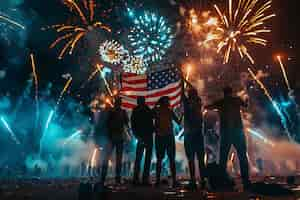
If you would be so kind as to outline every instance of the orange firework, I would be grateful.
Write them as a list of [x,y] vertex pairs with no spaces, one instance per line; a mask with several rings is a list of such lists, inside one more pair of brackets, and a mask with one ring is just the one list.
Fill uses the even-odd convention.
[[78,17],[77,24],[60,24],[51,26],[50,28],[55,30],[57,33],[61,34],[50,46],[50,48],[54,48],[61,42],[65,41],[65,45],[63,47],[60,51],[58,58],[62,59],[66,53],[72,54],[78,42],[91,31],[98,28],[106,31],[111,33],[111,29],[106,25],[99,21],[95,20],[95,16],[94,12],[96,5],[94,0],[82,0],[83,4],[83,8],[81,8],[80,4],[73,0],[63,0],[64,4],[70,9],[70,11],[76,14],[76,17]]
[[248,45],[259,45],[266,46],[267,41],[262,34],[269,33],[272,31],[266,28],[265,25],[266,22],[275,16],[275,14],[267,14],[271,12],[272,0],[270,0],[265,3],[259,3],[259,0],[228,0],[228,11],[223,11],[216,5],[214,6],[218,14],[219,18],[221,22],[218,29],[221,33],[221,39],[218,45],[218,52],[222,52],[224,56],[224,63],[228,63],[233,52],[238,52],[239,56],[242,58],[246,57],[252,64],[254,64],[254,60],[249,51]]

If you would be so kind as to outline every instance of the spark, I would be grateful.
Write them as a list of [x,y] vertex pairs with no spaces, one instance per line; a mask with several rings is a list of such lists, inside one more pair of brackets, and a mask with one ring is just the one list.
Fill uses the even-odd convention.
[[15,134],[11,128],[8,123],[2,115],[1,118],[0,118],[3,124],[7,130],[10,134],[11,138],[15,141],[16,144],[21,144],[19,140],[17,138]]
[[261,140],[265,143],[271,145],[273,148],[275,145],[275,144],[269,140],[256,130],[248,128],[247,131],[250,133],[254,136]]
[[156,13],[150,13],[146,12],[142,15],[138,16],[133,16],[133,21],[134,25],[129,34],[128,37],[130,44],[134,50],[133,51],[134,56],[142,58],[147,64],[155,62],[161,61],[167,50],[172,46],[174,37],[172,31],[164,17],[154,14]]
[[248,70],[253,79],[257,82],[260,87],[264,92],[264,93],[267,97],[271,103],[279,117],[281,121],[286,133],[287,133],[289,139],[292,140],[292,138],[288,128],[287,121],[284,115],[281,110],[280,106],[278,104],[272,97],[270,93],[262,82],[262,81],[259,80],[253,71],[249,68],[248,69]]
[[36,67],[35,63],[34,56],[33,54],[30,54],[31,62],[32,70],[34,79],[35,87],[35,93],[36,109],[36,125],[37,127],[37,123],[39,118],[39,99],[38,95],[39,97],[38,92],[38,77],[36,71]]
[[104,73],[101,68],[103,67],[103,65],[97,64],[96,65],[96,66],[98,70],[100,73],[100,75],[103,80],[108,92],[109,92],[110,96],[113,96],[113,94],[109,85],[105,77]]
[[190,77],[191,69],[192,71],[192,66],[191,65],[187,65],[186,81],[187,80],[188,81]]
[[200,53],[200,62],[203,64],[212,64],[217,54],[217,48],[218,40],[221,39],[221,33],[218,29],[219,21],[217,17],[213,15],[211,11],[204,11],[200,8],[193,8],[183,17],[187,20],[185,24],[190,35],[189,40],[191,39],[195,45],[197,43],[197,48]]
[[78,130],[70,136],[64,141],[63,145],[66,145],[67,144],[78,136],[83,132],[82,130]]
[[5,21],[18,27],[24,30],[25,30],[25,26],[24,26],[21,24],[12,19],[9,18],[3,15],[0,15],[0,19],[1,19]]
[[103,61],[112,64],[121,64],[121,63],[127,55],[128,58],[129,54],[128,51],[122,45],[116,41],[112,40],[113,41],[106,41],[100,45],[99,52],[100,55]]
[[285,67],[282,61],[281,56],[277,56],[277,59],[280,65],[282,73],[283,73],[284,79],[290,93],[291,90],[292,91],[288,78],[285,68]]
[[[111,28],[99,21],[95,20],[95,13],[94,15],[95,4],[94,0],[89,0],[89,6],[84,6],[84,11],[80,6],[80,5],[73,0],[63,0],[64,4],[70,9],[70,12],[75,12],[78,18],[77,23],[71,24],[68,23],[64,24],[53,25],[47,28],[54,29],[57,33],[61,34],[50,46],[50,48],[55,48],[60,42],[66,41],[64,46],[60,51],[58,58],[61,59],[64,57],[67,52],[71,55],[76,47],[79,41],[83,39],[87,34],[96,29],[100,29],[107,32],[111,32]],[[83,0],[83,4],[87,5],[87,0]],[[87,15],[83,12],[85,11],[88,13]],[[89,15],[89,17],[86,16]]]
[[[275,16],[275,14],[267,14],[272,11],[270,11],[272,3],[272,0],[267,1],[260,6],[258,4],[258,0],[228,0],[229,4],[228,9],[229,12],[222,11],[217,5],[214,5],[216,11],[218,15],[221,22],[218,28],[221,38],[218,44],[217,52],[223,54],[223,63],[228,63],[231,57],[234,52],[238,52],[239,56],[243,59],[245,56],[253,65],[255,62],[253,58],[249,51],[249,45],[255,45],[266,46],[268,41],[264,38],[262,34],[269,33],[272,31],[266,28],[265,25],[266,22]],[[234,2],[238,2],[236,6]]]
[[128,73],[141,74],[145,74],[147,70],[146,64],[143,59],[144,58],[134,56],[130,56],[127,60],[124,61],[123,66],[123,70]]
[[53,111],[52,109],[49,114],[46,122],[45,127],[44,133],[46,133],[50,125],[52,120],[55,113],[54,109]]
[[91,162],[91,167],[96,167],[96,157],[98,149],[96,148],[95,148],[92,155]]
[[80,89],[83,89],[86,85],[88,83],[94,78],[99,71],[99,70],[97,67],[90,75],[86,81],[84,81],[84,82],[80,87]]
[[69,77],[69,78],[66,83],[62,91],[61,92],[56,104],[56,107],[59,105],[63,97],[63,96],[70,86],[72,81],[72,77]]

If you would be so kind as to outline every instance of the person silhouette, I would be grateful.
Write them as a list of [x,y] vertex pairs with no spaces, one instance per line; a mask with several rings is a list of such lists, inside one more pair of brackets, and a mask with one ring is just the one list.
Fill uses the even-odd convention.
[[153,144],[154,122],[153,124],[154,116],[152,110],[146,105],[145,101],[145,97],[141,96],[137,98],[137,106],[133,110],[131,118],[131,125],[133,134],[138,140],[136,151],[136,157],[135,161],[134,172],[133,183],[135,184],[139,183],[139,177],[141,162],[144,151],[145,151],[145,159],[143,175],[142,183],[145,185],[149,185],[149,180],[151,160],[152,158]]
[[176,116],[172,109],[170,107],[170,101],[169,97],[165,96],[160,98],[155,109],[155,130],[156,128],[155,144],[157,161],[156,172],[156,186],[159,186],[160,182],[160,178],[162,166],[162,161],[166,152],[169,159],[170,165],[170,169],[173,183],[172,184],[173,187],[176,187],[177,183],[176,178],[176,173],[175,156],[176,152],[175,141],[175,137],[173,133],[173,129],[172,120],[180,124],[180,120]]
[[129,120],[126,111],[121,108],[122,100],[120,97],[117,97],[115,101],[114,107],[112,108],[108,111],[107,122],[108,141],[105,149],[105,155],[102,168],[101,180],[104,185],[104,183],[106,178],[108,167],[108,161],[111,159],[114,148],[116,148],[116,175],[115,180],[117,184],[121,183],[122,158],[123,154],[123,146],[125,138],[126,133],[125,132],[125,126],[130,127],[128,126]]
[[188,162],[189,169],[190,175],[190,185],[192,189],[196,189],[195,166],[195,157],[196,155],[199,163],[199,173],[200,171],[202,181],[201,182],[202,187],[206,186],[205,185],[205,180],[206,176],[204,159],[205,155],[204,144],[204,139],[202,131],[203,128],[202,125],[203,120],[202,115],[202,104],[201,99],[198,95],[197,90],[189,83],[188,98],[185,94],[183,89],[182,92],[182,97],[184,108],[184,146]]
[[241,98],[233,96],[233,89],[230,87],[223,88],[224,98],[206,107],[206,109],[217,109],[219,113],[220,117],[220,131],[221,135],[220,156],[220,168],[226,172],[228,155],[232,144],[236,149],[239,160],[242,180],[244,189],[248,189],[251,185],[249,178],[249,171],[247,151],[245,136],[243,130],[243,125],[240,111],[241,107],[248,107],[247,103],[242,100]]

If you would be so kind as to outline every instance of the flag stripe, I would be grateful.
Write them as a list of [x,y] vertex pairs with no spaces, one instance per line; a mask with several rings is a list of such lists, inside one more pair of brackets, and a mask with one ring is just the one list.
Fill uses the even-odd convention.
[[133,109],[136,105],[136,101],[139,96],[144,96],[146,99],[146,104],[152,108],[153,108],[161,97],[166,96],[170,97],[170,104],[174,107],[179,105],[181,101],[181,83],[180,76],[178,76],[178,70],[174,68],[170,69],[157,72],[153,72],[149,74],[145,75],[126,74],[122,74],[122,87],[120,92],[122,99],[122,108],[129,110]]
[[[171,102],[177,99],[179,95],[180,97],[181,95],[181,91],[178,89],[172,93],[171,93],[167,95],[170,99],[170,103]],[[158,101],[160,97],[161,99],[161,96],[155,96],[157,97],[147,98],[146,99],[146,103],[149,105],[155,105],[157,101]],[[131,103],[136,103],[136,99],[138,98],[134,98],[126,96],[121,96],[123,97],[123,101],[124,101],[128,102],[127,101]]]
[[143,96],[148,97],[159,96],[163,96],[169,93],[169,92],[173,92],[174,89],[181,88],[180,81],[178,81],[178,82],[170,84],[167,86],[161,89],[154,90],[148,91],[144,89],[144,92],[142,89],[128,88],[122,88],[121,93],[122,95],[131,96]]

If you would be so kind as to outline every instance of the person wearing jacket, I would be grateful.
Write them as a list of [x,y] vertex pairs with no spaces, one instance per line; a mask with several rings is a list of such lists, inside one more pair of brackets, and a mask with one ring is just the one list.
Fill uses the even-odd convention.
[[145,97],[141,96],[137,98],[137,106],[133,110],[131,118],[131,125],[133,134],[137,139],[137,144],[134,171],[133,184],[139,184],[139,178],[141,165],[141,161],[145,150],[145,159],[143,175],[142,181],[143,185],[149,185],[150,166],[152,157],[153,146],[154,120],[154,116],[152,110],[146,105],[145,101]]

